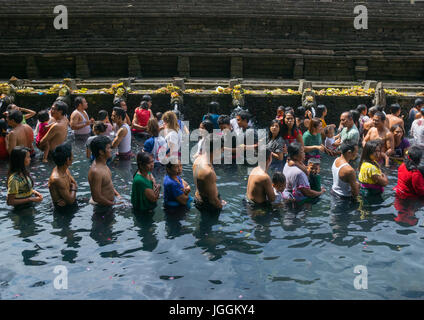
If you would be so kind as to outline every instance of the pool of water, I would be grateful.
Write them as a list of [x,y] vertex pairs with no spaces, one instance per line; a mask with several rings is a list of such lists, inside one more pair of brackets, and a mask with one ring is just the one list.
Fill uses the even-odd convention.
[[[283,208],[249,214],[243,203],[247,182],[247,166],[216,168],[219,192],[228,204],[218,217],[202,215],[194,208],[181,217],[170,216],[162,210],[162,198],[153,216],[135,216],[129,204],[132,179],[136,162],[114,163],[112,172],[114,185],[128,203],[115,208],[112,216],[100,217],[93,215],[93,207],[88,203],[90,192],[87,177],[89,163],[85,158],[84,143],[73,141],[74,161],[71,171],[78,182],[78,209],[65,215],[54,212],[46,182],[53,167],[52,163],[44,164],[37,160],[31,163],[31,172],[36,184],[35,188],[46,198],[34,207],[18,212],[5,205],[7,164],[0,163],[0,189],[3,204],[0,209],[0,299],[274,299],[414,299],[424,298],[423,209],[418,209],[409,219],[410,223],[397,222],[398,213],[393,205],[394,193],[391,189],[396,183],[396,167],[389,170],[390,182],[380,202],[351,205],[336,202],[329,193],[324,194],[318,203],[295,211]],[[358,265],[366,266],[368,271],[368,289],[356,290],[354,286],[354,268]],[[55,268],[60,264],[68,269],[68,290],[54,289]],[[324,157],[322,167],[322,184],[330,191],[332,158]],[[194,189],[191,165],[183,165],[183,176]],[[133,139],[133,152],[140,150],[141,142]]]

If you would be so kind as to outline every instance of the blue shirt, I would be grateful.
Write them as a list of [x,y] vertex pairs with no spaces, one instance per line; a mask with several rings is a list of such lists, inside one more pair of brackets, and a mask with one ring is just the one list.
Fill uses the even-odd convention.
[[144,142],[144,144],[143,148],[145,152],[152,153],[154,147],[155,141],[154,142],[154,137],[152,137],[148,139]]
[[168,206],[175,207],[180,205],[182,206],[184,205],[180,204],[176,198],[184,194],[184,186],[180,177],[177,177],[179,181],[179,183],[177,182],[168,175],[166,175],[164,179],[164,206]]
[[[209,120],[213,123],[214,129],[219,129],[218,121],[219,115],[217,114],[209,114]],[[202,121],[204,121],[206,117],[206,115],[204,115],[202,119]]]

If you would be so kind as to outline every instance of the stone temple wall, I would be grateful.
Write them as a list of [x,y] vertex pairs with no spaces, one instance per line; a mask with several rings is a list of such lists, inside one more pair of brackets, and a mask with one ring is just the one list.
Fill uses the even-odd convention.
[[[369,79],[382,80],[422,80],[424,76],[424,1],[394,0],[353,1],[349,0],[172,0],[135,0],[131,1],[117,0],[65,0],[59,1],[35,0],[0,0],[0,78],[8,78],[13,75],[21,78],[104,77],[170,77],[174,76],[191,77],[228,77],[327,80],[338,80],[345,81]],[[54,30],[53,23],[55,16],[53,10],[56,5],[64,5],[68,8],[69,26],[68,30]],[[356,15],[353,8],[358,5],[365,5],[368,10],[368,30],[356,30],[352,24]]]

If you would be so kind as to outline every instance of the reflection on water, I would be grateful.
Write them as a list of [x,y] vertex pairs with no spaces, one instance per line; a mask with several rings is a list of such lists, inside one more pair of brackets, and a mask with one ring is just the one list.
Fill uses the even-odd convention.
[[[163,211],[163,198],[152,214],[140,214],[133,211],[129,203],[133,176],[136,170],[135,159],[110,163],[115,187],[122,196],[124,203],[111,210],[97,212],[89,202],[90,192],[87,177],[89,162],[85,157],[85,145],[83,141],[73,142],[74,162],[71,171],[78,182],[77,205],[64,211],[54,210],[47,187],[47,181],[54,164],[36,160],[30,165],[37,189],[45,198],[44,202],[22,210],[15,210],[3,206],[0,210],[0,247],[2,254],[0,265],[0,296],[4,299],[20,298],[54,299],[59,298],[51,287],[55,275],[52,271],[55,265],[66,265],[70,275],[69,284],[73,289],[61,293],[60,298],[95,299],[99,298],[176,299],[262,299],[376,299],[421,297],[424,259],[421,254],[424,235],[422,220],[424,203],[396,200],[392,189],[396,182],[396,168],[389,169],[389,185],[381,198],[362,199],[358,202],[340,200],[327,192],[316,203],[299,206],[285,205],[278,207],[250,207],[244,200],[247,182],[247,166],[216,166],[220,196],[229,203],[219,215],[201,213],[193,207],[190,211]],[[356,265],[367,265],[369,274],[369,290],[358,291],[353,288],[354,275],[353,270]],[[321,167],[322,184],[329,191],[332,184],[331,167],[332,159],[324,155]],[[5,163],[0,163],[0,191],[5,201],[7,167]],[[191,165],[183,165],[183,178],[194,188]],[[155,168],[154,174],[158,182],[163,182],[164,169]],[[142,141],[133,140],[133,154],[141,150]]]

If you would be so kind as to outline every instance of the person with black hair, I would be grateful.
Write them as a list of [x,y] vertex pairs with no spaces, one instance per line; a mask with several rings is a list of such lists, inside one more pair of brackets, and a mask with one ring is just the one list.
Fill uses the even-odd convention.
[[149,109],[149,105],[148,101],[143,100],[140,104],[140,106],[135,109],[132,124],[132,129],[133,133],[138,134],[136,135],[141,134],[141,136],[144,136],[147,129],[147,126],[148,120],[154,118],[153,112]]
[[7,134],[7,129],[8,127],[6,122],[4,119],[0,119],[0,160],[4,160],[8,159],[9,155],[6,145],[6,137],[8,133]]
[[90,119],[86,111],[88,108],[88,104],[85,98],[81,96],[77,96],[74,101],[75,109],[72,113],[70,119],[70,128],[74,131],[74,135],[78,138],[82,138],[87,137],[91,134],[91,126],[94,122],[93,118]]
[[62,101],[58,100],[53,103],[51,110],[51,115],[55,121],[50,127],[48,131],[44,137],[40,140],[38,148],[46,153],[47,150],[53,150],[59,145],[65,142],[68,134],[68,126],[69,122],[66,115],[68,108],[67,104]]
[[[122,98],[118,98],[114,100],[114,104],[113,107],[119,107],[123,109],[126,113],[125,123],[129,125],[131,128],[132,124],[132,123],[128,114],[128,107],[125,100]],[[103,109],[102,111],[104,111]],[[100,118],[99,120],[101,120]]]
[[335,146],[339,146],[346,140],[348,140],[354,143],[359,144],[360,136],[359,131],[354,122],[353,114],[349,111],[345,112],[343,112],[340,117],[340,123],[343,128],[339,135],[335,136],[336,141],[334,144]]
[[[47,133],[50,128],[51,125],[49,124],[50,118],[50,116],[47,110],[43,110],[38,113],[38,122],[39,120],[38,133],[36,139],[36,146],[39,147],[40,142],[42,139]],[[44,151],[43,162],[48,162],[47,158],[49,153],[49,151],[47,147],[46,147]]]
[[120,160],[129,160],[132,154],[131,151],[131,130],[127,123],[125,123],[125,118],[126,112],[121,108],[114,107],[112,114],[112,120],[116,125],[116,131],[117,129],[116,135],[112,143],[112,148],[118,148],[118,151],[117,155]]
[[31,127],[26,124],[22,124],[23,114],[18,110],[13,110],[8,113],[7,118],[7,123],[12,129],[6,138],[6,145],[9,155],[16,146],[22,146],[28,148],[30,152],[31,157],[36,156],[32,144],[34,139],[34,135]]
[[424,100],[420,98],[417,98],[414,103],[414,105],[411,109],[408,116],[408,126],[407,131],[408,133],[411,128],[412,124],[417,118],[417,115],[419,118],[420,111],[423,107],[424,109]]
[[7,205],[13,206],[17,208],[36,202],[41,202],[44,198],[40,193],[33,189],[34,183],[27,169],[31,161],[30,153],[28,148],[21,146],[15,146],[10,154],[7,188]]
[[136,212],[146,212],[152,210],[157,206],[157,202],[159,198],[161,186],[157,184],[155,179],[152,173],[154,166],[154,159],[152,155],[146,152],[141,151],[137,155],[137,171],[134,175],[131,194],[131,201],[133,208]]
[[94,135],[89,137],[86,142],[86,156],[91,162],[94,161],[94,157],[91,152],[90,145],[93,140],[98,136],[101,135],[108,136],[106,132],[106,126],[104,122],[100,121],[96,121],[93,126],[93,131]]
[[363,128],[362,135],[363,137],[367,135],[368,131],[374,126],[373,118],[376,113],[378,112],[378,109],[375,105],[368,110],[368,120],[363,123]]
[[[267,148],[263,151],[265,151],[266,157],[266,164],[260,163],[253,169],[250,174],[248,180],[246,196],[247,200],[254,204],[258,204],[271,203],[275,201],[275,193],[272,185],[272,181],[270,177],[267,172],[272,161],[272,153],[271,149]],[[263,167],[265,164],[265,168]]]
[[280,122],[282,125],[283,123],[285,111],[285,107],[283,106],[279,106],[277,109],[277,113],[275,119],[276,120]]
[[359,182],[361,183],[360,192],[363,196],[377,195],[381,195],[384,191],[384,187],[388,185],[388,179],[386,175],[382,172],[377,160],[381,159],[381,140],[373,140],[367,142],[363,148],[360,163],[360,169],[358,177]]
[[290,111],[285,113],[284,123],[282,127],[282,131],[281,134],[287,146],[295,142],[296,142],[300,143],[303,147],[303,137],[301,132],[298,128],[296,124],[295,115],[293,111]]
[[272,157],[272,161],[270,166],[271,170],[282,171],[285,163],[285,159],[284,157],[287,152],[287,147],[281,135],[282,128],[279,120],[272,120],[268,131],[267,138],[267,148],[271,149]]
[[321,120],[322,124],[322,128],[324,129],[327,125],[325,119],[326,114],[327,116],[327,107],[325,105],[321,104],[317,106],[316,111],[316,118],[319,118]]
[[409,141],[405,136],[405,131],[404,129],[401,125],[397,124],[389,128],[392,133],[394,137],[394,155],[389,158],[393,160],[397,163],[401,164],[405,155],[407,151],[410,146],[410,142]]
[[[105,110],[101,110],[98,112],[97,121],[95,122],[100,121],[103,122],[105,126],[105,135],[109,135],[108,136],[112,133],[113,129],[113,125],[111,123],[109,119],[109,115],[107,111]],[[94,125],[95,123],[93,125],[93,132],[94,130]],[[131,123],[128,124],[131,125]]]
[[[92,198],[90,199],[90,203],[96,206],[107,207],[112,207],[115,203],[115,197],[121,197],[114,187],[112,181],[111,171],[107,165],[107,160],[111,158],[112,152],[111,148],[112,142],[107,136],[98,136],[91,142],[90,147],[95,159],[90,168],[88,174],[88,180],[90,187]],[[98,207],[94,209],[100,209]]]
[[187,209],[191,209],[191,204],[194,199],[190,196],[191,188],[185,180],[181,178],[182,172],[182,167],[180,159],[175,159],[174,161],[170,161],[166,166],[166,175],[163,182],[164,190],[163,197],[164,195],[164,208],[168,210],[171,209],[176,209],[184,207]]
[[385,117],[389,120],[386,123],[388,129],[390,129],[395,125],[400,125],[403,129],[404,127],[404,122],[402,118],[400,117],[401,111],[401,106],[397,103],[390,105],[390,112],[392,112]]
[[227,115],[222,115],[218,118],[218,122],[224,141],[224,164],[232,164],[236,158],[237,154],[237,135],[234,131],[232,126],[230,117]]
[[421,167],[420,169],[420,163],[423,156],[423,151],[422,147],[418,146],[413,146],[409,148],[409,149],[404,161],[400,166],[398,170],[398,178],[396,187],[394,189],[398,197],[402,199],[424,199],[424,169]]
[[381,140],[381,150],[382,160],[384,157],[387,167],[388,165],[388,157],[394,154],[394,138],[392,132],[385,126],[386,116],[381,112],[376,112],[373,118],[374,127],[370,129],[366,135],[363,140],[363,147],[369,141],[377,140]]
[[52,171],[51,175],[48,182],[48,185],[54,207],[65,207],[74,204],[76,200],[77,184],[75,180],[70,173],[69,168],[72,164],[73,158],[71,145],[69,143],[65,143],[58,146],[53,150],[52,155],[53,160],[57,166]]
[[[301,133],[305,133],[308,129],[310,124],[311,119],[305,117],[306,111],[305,107],[301,106],[299,106],[293,114],[293,111],[285,111],[287,116],[290,112],[295,118],[295,122],[296,126]],[[283,122],[283,127],[286,125],[284,120]]]
[[199,128],[200,134],[198,143],[197,144],[197,151],[193,157],[194,159],[199,155],[202,153],[204,146],[205,138],[213,133],[214,128],[213,123],[209,120],[204,120],[200,123]]
[[236,116],[238,128],[234,130],[237,136],[237,146],[241,151],[240,153],[244,163],[246,162],[247,156],[247,151],[250,150],[256,153],[258,145],[258,135],[256,130],[249,125],[249,121],[251,117],[250,113],[244,110],[239,112]]
[[207,114],[203,116],[202,121],[206,120],[207,117],[212,123],[214,129],[219,129],[218,119],[219,117],[219,110],[220,106],[218,102],[214,101],[208,104],[208,112]]
[[350,142],[351,141],[345,141],[341,144],[340,149],[341,153],[340,157],[336,158],[332,166],[332,174],[333,178],[332,193],[333,194],[341,198],[348,199],[352,199],[356,198],[359,194],[359,188],[360,186],[356,178],[356,173],[355,169],[348,163],[357,158],[358,149],[358,145]]
[[286,178],[286,188],[284,193],[292,194],[297,202],[307,202],[311,199],[316,198],[323,194],[326,191],[323,187],[320,192],[315,191],[310,188],[310,186],[307,174],[302,170],[300,168],[304,167],[305,154],[303,145],[299,143],[295,142],[288,146],[288,160],[285,165],[283,172]]
[[21,123],[22,124],[27,124],[26,120],[27,120],[33,117],[37,114],[35,111],[28,109],[20,107],[14,104],[10,104],[7,106],[7,110],[5,113],[6,117],[7,115],[7,114],[13,110],[17,110],[23,113],[23,119]]

